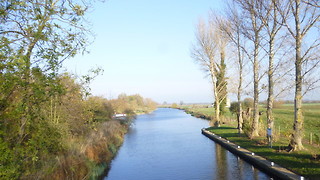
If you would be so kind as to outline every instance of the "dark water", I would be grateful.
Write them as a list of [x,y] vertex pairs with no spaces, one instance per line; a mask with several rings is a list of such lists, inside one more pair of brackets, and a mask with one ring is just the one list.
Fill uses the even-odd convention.
[[246,180],[257,179],[270,179],[267,175],[237,157],[209,139],[201,134],[201,128],[208,126],[208,121],[195,118],[187,114],[180,110],[160,108],[151,114],[138,116],[125,138],[124,143],[120,149],[118,154],[111,164],[111,168],[105,180],[199,180],[242,179]]

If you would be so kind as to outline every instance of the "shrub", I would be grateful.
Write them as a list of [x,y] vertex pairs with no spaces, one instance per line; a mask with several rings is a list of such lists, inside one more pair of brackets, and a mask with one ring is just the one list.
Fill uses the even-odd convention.
[[171,108],[177,108],[179,106],[175,103],[174,102],[171,106]]
[[238,102],[232,102],[229,108],[230,112],[233,114],[238,114],[239,110],[239,106]]

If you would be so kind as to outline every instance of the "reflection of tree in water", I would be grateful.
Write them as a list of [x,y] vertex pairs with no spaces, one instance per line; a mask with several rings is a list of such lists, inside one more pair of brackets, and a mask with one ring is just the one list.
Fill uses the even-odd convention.
[[259,180],[259,170],[255,168],[253,170],[253,179],[255,180]]
[[216,144],[215,146],[216,158],[216,170],[217,168],[216,175],[217,175],[216,179],[228,179],[228,167],[226,150],[222,147],[220,145]]
[[243,160],[238,157],[237,158],[237,165],[238,169],[237,167],[238,172],[235,172],[239,174],[239,177],[243,177],[244,173],[243,172],[244,169],[243,168],[244,163]]
[[238,157],[234,157],[238,159],[237,160],[236,162],[231,161],[230,157],[228,157],[228,151],[218,144],[215,145],[216,164],[215,179],[219,180],[222,179],[248,179],[249,176],[251,180],[252,179],[255,180],[259,180],[259,170],[255,168],[251,165],[250,164],[246,164],[243,160]]

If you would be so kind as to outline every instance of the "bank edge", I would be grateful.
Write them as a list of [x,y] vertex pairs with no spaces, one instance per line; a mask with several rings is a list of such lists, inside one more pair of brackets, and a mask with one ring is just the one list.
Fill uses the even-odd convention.
[[252,152],[237,145],[209,131],[204,128],[202,129],[201,130],[203,135],[214,141],[222,146],[231,152],[259,169],[260,169],[272,177],[280,179],[298,180],[302,180],[305,178],[285,168],[266,159],[262,157],[257,155]]

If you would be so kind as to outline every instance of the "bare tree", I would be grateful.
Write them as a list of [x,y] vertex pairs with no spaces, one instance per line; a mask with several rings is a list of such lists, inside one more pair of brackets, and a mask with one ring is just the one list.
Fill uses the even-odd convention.
[[302,2],[315,7],[320,8],[320,2],[317,0],[302,0]]
[[258,16],[261,20],[264,25],[264,29],[266,32],[266,41],[267,41],[265,50],[267,54],[268,58],[268,72],[267,70],[268,78],[268,87],[267,110],[267,127],[273,129],[274,125],[273,109],[273,105],[275,97],[274,92],[274,87],[275,83],[274,76],[275,71],[274,62],[276,50],[275,48],[281,48],[281,46],[279,47],[275,47],[276,39],[280,40],[275,36],[277,36],[282,26],[279,22],[280,17],[276,7],[276,4],[280,2],[277,0],[268,0],[264,1],[259,12]]
[[[294,41],[295,47],[295,56],[294,60],[295,68],[295,86],[294,109],[294,124],[293,128],[294,130],[290,141],[289,148],[294,151],[303,149],[302,141],[303,135],[303,119],[302,108],[303,88],[304,82],[306,82],[307,75],[312,73],[310,72],[315,69],[319,63],[319,57],[317,52],[319,52],[319,41],[320,37],[313,34],[317,32],[314,28],[319,25],[320,13],[318,7],[318,2],[313,0],[308,0],[303,1],[299,0],[288,0],[283,4],[286,6],[276,6],[281,15],[284,24]],[[307,83],[306,90],[313,89],[311,88],[315,83],[318,80]],[[307,38],[311,31],[313,38]],[[288,18],[288,14],[292,16],[292,18]]]
[[196,35],[196,42],[193,46],[191,50],[191,55],[194,60],[199,63],[202,69],[210,76],[213,88],[214,97],[215,101],[215,125],[220,127],[220,106],[221,102],[225,99],[227,94],[222,95],[221,91],[226,87],[226,83],[217,83],[217,77],[221,72],[223,68],[221,64],[221,59],[225,57],[225,49],[227,44],[225,36],[222,33],[220,26],[214,18],[214,16],[211,16],[212,20],[207,23],[201,21],[198,23]]
[[261,79],[259,72],[260,67],[259,66],[259,53],[261,46],[261,32],[264,25],[260,18],[258,18],[259,11],[262,9],[262,1],[248,0],[233,0],[238,4],[240,9],[244,12],[244,17],[246,22],[244,25],[244,33],[249,40],[253,43],[253,52],[252,57],[250,56],[248,57],[252,59],[253,67],[253,91],[254,95],[253,114],[253,120],[251,129],[250,138],[255,137],[259,135],[259,93],[260,93],[259,88],[259,83]]
[[243,132],[243,124],[242,107],[241,100],[243,85],[243,78],[244,60],[244,56],[245,46],[243,42],[244,36],[243,38],[242,32],[243,22],[241,18],[239,13],[240,13],[234,6],[229,4],[228,6],[227,15],[227,20],[223,25],[222,27],[225,32],[233,45],[236,47],[237,62],[238,68],[238,77],[237,96],[237,100],[238,106],[237,111],[238,132],[241,133]]

